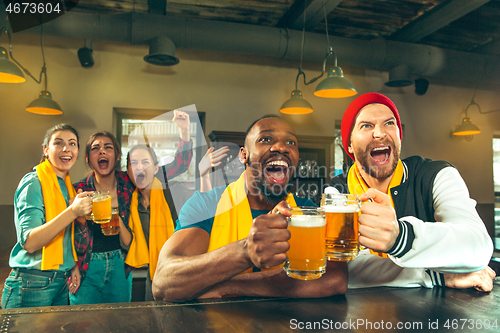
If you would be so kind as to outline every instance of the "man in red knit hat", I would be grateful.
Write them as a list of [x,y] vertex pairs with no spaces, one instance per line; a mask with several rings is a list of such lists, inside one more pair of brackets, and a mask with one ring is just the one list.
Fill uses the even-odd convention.
[[490,291],[495,273],[488,265],[493,249],[492,242],[482,221],[475,208],[476,202],[470,198],[468,190],[458,171],[449,162],[435,161],[418,156],[400,159],[402,131],[399,113],[393,102],[385,96],[377,93],[367,93],[356,98],[348,107],[343,116],[341,130],[344,149],[355,162],[346,174],[335,177],[330,184],[343,193],[357,194],[363,202],[359,218],[359,243],[367,249],[349,264],[349,287],[362,287],[382,285],[401,286],[427,286],[438,285],[459,288],[473,287],[482,291]]

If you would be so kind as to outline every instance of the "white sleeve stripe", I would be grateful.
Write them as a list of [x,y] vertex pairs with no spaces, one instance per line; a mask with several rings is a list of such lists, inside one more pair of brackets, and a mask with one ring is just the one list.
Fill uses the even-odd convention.
[[429,270],[427,270],[427,272],[429,275],[431,279],[432,284],[433,286],[436,285],[434,277],[433,272]]
[[399,242],[396,247],[394,251],[392,251],[392,255],[397,256],[401,251],[404,247],[404,240],[406,239],[405,234],[406,236],[406,226],[404,223],[400,223],[398,220],[398,225],[399,223],[401,238],[400,236]]
[[404,168],[403,171],[404,171],[403,176],[401,183],[403,183],[407,180],[408,176],[408,168],[405,162],[402,162]]
[[427,270],[427,271],[431,278],[432,284],[435,286],[440,286],[444,287],[445,286],[444,275],[435,271]]
[[394,250],[389,253],[390,254],[394,256],[398,256],[399,255],[403,252],[405,248],[405,244],[407,243],[408,239],[408,234],[407,227],[406,223],[399,221],[398,222],[400,229],[400,237],[397,238],[399,239],[398,243],[393,246]]

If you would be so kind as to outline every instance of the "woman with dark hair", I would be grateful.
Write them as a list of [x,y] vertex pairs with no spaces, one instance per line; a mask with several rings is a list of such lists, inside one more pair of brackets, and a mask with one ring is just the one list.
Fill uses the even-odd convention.
[[77,287],[80,283],[80,272],[75,264],[77,259],[73,241],[75,219],[91,212],[92,203],[88,195],[93,193],[76,193],[72,185],[68,172],[74,164],[79,154],[79,137],[75,129],[68,124],[59,124],[48,130],[44,139],[42,160],[34,169],[23,177],[15,193],[14,204],[17,242],[11,252],[9,264],[13,269],[5,282],[2,298],[2,308],[53,306],[69,304],[68,295],[68,282]]
[[[119,234],[110,236],[104,235],[100,225],[89,220],[79,219],[75,241],[78,254],[78,264],[81,274],[81,284],[79,288],[71,289],[70,301],[72,305],[83,304],[131,302],[132,278],[130,273],[131,269],[125,265],[125,256],[133,237],[128,226],[130,201],[135,187],[126,172],[116,170],[121,156],[121,148],[115,137],[110,132],[99,132],[92,135],[87,142],[85,158],[93,173],[74,185],[77,190],[90,191],[102,191],[111,193],[112,207],[118,208],[119,218]],[[180,130],[180,140],[174,162],[162,167],[166,177],[174,177],[181,174],[187,170],[192,156],[192,144],[189,131],[189,117],[185,112],[175,111],[173,121]]]
[[[132,242],[125,261],[128,265],[138,268],[148,266],[149,273],[146,278],[145,293],[145,301],[154,301],[152,293],[152,281],[156,269],[156,265],[159,253],[163,245],[174,232],[175,226],[179,211],[185,202],[193,195],[194,191],[188,189],[184,184],[166,179],[159,180],[159,168],[157,156],[153,149],[145,145],[139,145],[132,148],[127,155],[127,172],[136,187],[131,199],[129,225],[134,235]],[[220,165],[223,158],[227,156],[228,147],[226,146],[214,151],[210,148],[199,163],[199,169],[201,177],[201,191],[207,191],[212,188],[208,177],[208,171],[213,167]]]

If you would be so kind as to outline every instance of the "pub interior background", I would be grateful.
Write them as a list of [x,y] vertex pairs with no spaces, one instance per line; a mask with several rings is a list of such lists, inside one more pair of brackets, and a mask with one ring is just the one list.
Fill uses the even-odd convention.
[[[0,171],[1,177],[0,206],[0,250],[11,249],[16,240],[13,211],[13,196],[20,179],[38,163],[42,152],[41,143],[46,130],[55,124],[66,122],[76,127],[80,135],[80,158],[70,172],[73,182],[81,179],[87,172],[84,156],[85,143],[90,134],[99,130],[106,130],[116,134],[116,115],[113,108],[155,109],[168,111],[194,104],[198,111],[205,112],[205,136],[214,131],[233,131],[244,132],[252,121],[266,114],[278,114],[290,123],[299,135],[333,136],[336,121],[340,120],[346,107],[356,97],[365,92],[380,92],[392,99],[398,108],[404,128],[401,156],[421,155],[429,158],[447,160],[457,167],[465,181],[491,236],[495,233],[495,190],[493,179],[493,137],[500,134],[500,112],[481,114],[471,107],[467,114],[482,131],[470,141],[450,134],[459,125],[477,85],[475,99],[483,111],[498,109],[500,105],[500,83],[481,81],[479,68],[477,78],[428,78],[430,85],[425,95],[416,95],[414,85],[403,87],[386,87],[389,75],[387,71],[345,65],[341,50],[337,50],[339,66],[344,70],[344,74],[356,87],[359,95],[337,99],[323,99],[312,95],[316,84],[304,86],[299,79],[299,88],[314,108],[314,112],[307,115],[284,115],[279,113],[280,105],[290,97],[297,74],[298,60],[239,53],[176,47],[176,54],[181,63],[171,67],[159,67],[147,63],[142,59],[148,52],[148,45],[95,39],[92,43],[94,66],[83,69],[76,53],[84,44],[84,39],[52,36],[48,32],[44,37],[44,47],[50,91],[65,113],[59,116],[36,115],[25,111],[26,106],[43,88],[28,77],[24,84],[0,83]],[[24,32],[12,34],[14,57],[36,76],[41,65],[40,38],[39,29],[32,33]],[[304,61],[303,68],[308,78],[321,74],[322,55],[315,61]],[[7,37],[2,35],[2,46],[8,47]],[[474,66],[479,64],[470,63],[461,65]]]

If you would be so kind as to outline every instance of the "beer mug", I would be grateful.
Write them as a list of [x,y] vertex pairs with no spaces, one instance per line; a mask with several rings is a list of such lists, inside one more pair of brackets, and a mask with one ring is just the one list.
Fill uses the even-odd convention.
[[93,216],[92,212],[90,213],[85,215],[85,219],[88,220],[92,221],[93,220]]
[[118,234],[120,230],[119,221],[119,211],[117,207],[113,207],[112,210],[112,215],[111,220],[110,222],[101,224],[101,229],[104,235],[109,236],[116,235]]
[[360,208],[360,202],[358,196],[350,194],[330,193],[324,193],[321,203],[321,207],[324,211],[326,216],[326,253],[328,260],[339,261],[348,261],[353,259],[358,255],[359,251],[358,215]]
[[324,212],[316,207],[291,207],[292,216],[288,218],[288,229],[291,234],[289,241],[290,247],[287,253],[288,258],[285,263],[284,268],[288,276],[294,278],[302,280],[310,280],[319,278],[326,270],[325,239],[325,228],[326,222]]
[[111,221],[112,214],[111,205],[111,196],[109,192],[105,192],[95,191],[92,197],[92,213],[94,222],[99,224],[103,223],[107,223]]
[[[89,214],[85,214],[85,219],[88,220],[93,221],[93,215],[91,210]],[[86,196],[91,198],[94,196],[92,195],[88,194]]]

